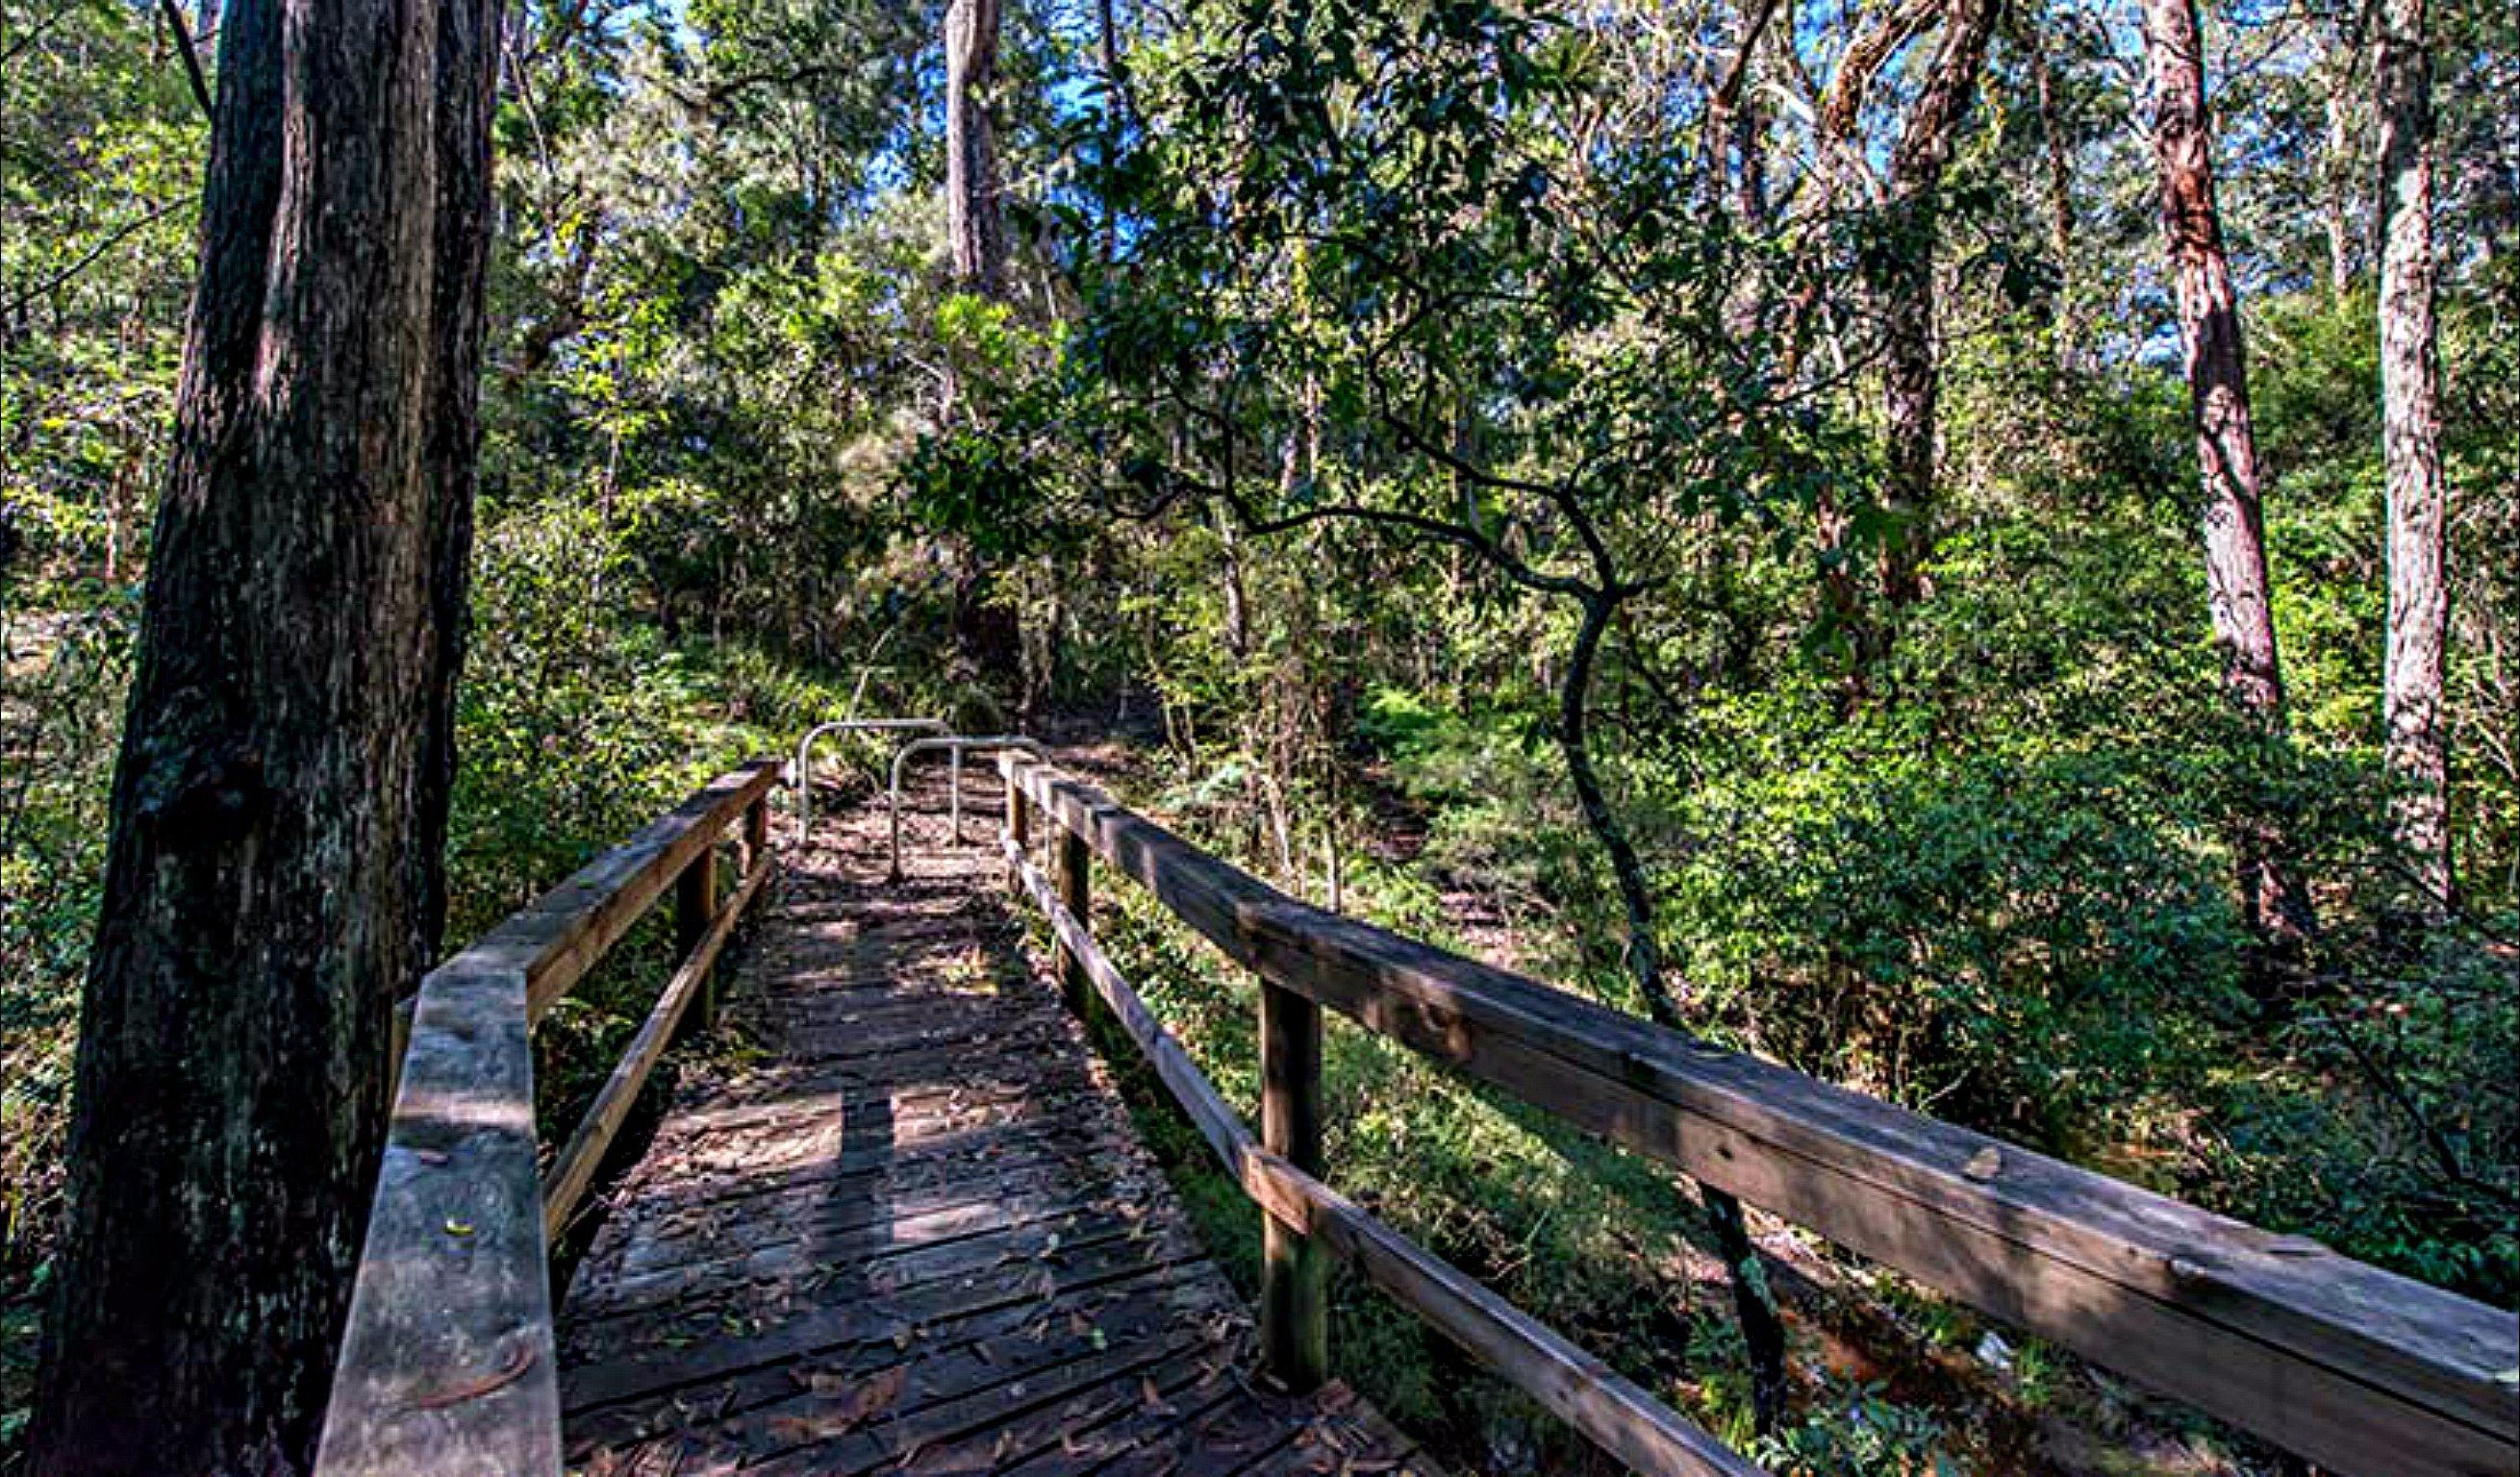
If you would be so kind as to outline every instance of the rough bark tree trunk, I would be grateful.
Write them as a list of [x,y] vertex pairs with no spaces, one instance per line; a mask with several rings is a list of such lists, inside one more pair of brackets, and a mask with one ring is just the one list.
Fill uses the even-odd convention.
[[310,1463],[382,1132],[389,1007],[433,949],[473,455],[496,0],[366,4],[237,0],[225,18],[198,286],[112,806],[109,866],[77,1052],[68,1218],[32,1429],[33,1469],[46,1474],[286,1471]]
[[2447,576],[2447,491],[2440,450],[2440,367],[2435,317],[2435,260],[2431,233],[2431,64],[2425,0],[2385,0],[2378,62],[2381,248],[2379,306],[2389,587],[2385,674],[2385,754],[2400,788],[2392,809],[2393,830],[2415,875],[2425,912],[2439,912],[2451,903],[2453,881],[2447,812],[2448,749],[2443,694],[2450,597]]
[[993,123],[989,110],[1001,26],[1001,0],[950,0],[946,20],[947,61],[947,183],[949,223],[956,275],[972,291],[994,299],[1003,295],[1007,255],[1001,182]]
[[[2331,180],[2324,192],[2321,210],[2328,269],[2328,291],[2331,300],[2342,301],[2353,290],[2353,219],[2350,201],[2341,183]],[[2345,160],[2351,142],[2350,102],[2332,90],[2324,103],[2326,173],[2339,176],[2350,166]]]
[[[2243,712],[2270,736],[2282,732],[2285,701],[2272,613],[2261,507],[2263,473],[2254,439],[2240,322],[2220,226],[2204,90],[2202,43],[2194,0],[2144,0],[2144,36],[2154,95],[2153,142],[2161,180],[2163,223],[2173,276],[2205,498],[2203,525],[2211,620],[2225,659],[2225,684]],[[2282,949],[2296,948],[2317,925],[2307,890],[2283,856],[2282,839],[2273,826],[2253,818],[2234,838],[2243,906],[2254,933]]]
[[2358,24],[2346,16],[2328,22],[2321,107],[2323,131],[2320,158],[2320,210],[2327,261],[2330,300],[2341,301],[2352,291],[2354,280],[2357,160]]
[[[948,225],[955,275],[966,290],[997,301],[1006,296],[1007,248],[1000,171],[990,110],[1002,18],[1001,0],[950,0],[945,19],[947,76],[946,149]],[[1006,679],[1016,676],[1020,644],[1015,616],[989,600],[990,564],[976,547],[962,549],[954,587],[951,628],[958,660],[974,674]],[[949,377],[944,399],[950,418],[963,398],[959,377]]]

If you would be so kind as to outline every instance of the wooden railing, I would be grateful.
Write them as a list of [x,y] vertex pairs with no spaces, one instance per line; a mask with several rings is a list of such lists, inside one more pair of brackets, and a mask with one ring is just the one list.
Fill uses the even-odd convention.
[[[1323,1006],[1598,1136],[1663,1162],[2348,1477],[2508,1477],[2520,1464],[2520,1323],[2515,1316],[2356,1262],[2302,1237],[2278,1235],[1670,1031],[1538,982],[1296,902],[1051,767],[1007,755],[1009,856],[1020,883],[1053,921],[1071,1007],[1099,997],[1266,1219],[1262,1343],[1275,1372],[1298,1387],[1322,1377],[1327,1344],[1319,1254],[1336,1254],[1609,1453],[1644,1472],[1747,1473],[1758,1469],[1638,1388],[1330,1190],[1322,1181],[1319,1010]],[[1153,1018],[1091,936],[1089,852],[1146,888],[1164,908],[1260,978],[1263,1096],[1258,1142]],[[1059,828],[1057,889],[1030,866],[1025,847],[1036,811]]]
[[[768,838],[769,797],[781,775],[778,761],[762,759],[720,778],[427,975],[409,1016],[388,1135],[320,1446],[318,1477],[540,1477],[561,1472],[561,1439],[547,1244],[582,1197],[653,1065],[687,1016],[699,1028],[715,1018],[713,962],[776,866]],[[534,1024],[672,887],[679,967],[546,1177],[539,1171],[529,1033]],[[732,897],[718,904],[718,844],[741,822],[742,866]]]

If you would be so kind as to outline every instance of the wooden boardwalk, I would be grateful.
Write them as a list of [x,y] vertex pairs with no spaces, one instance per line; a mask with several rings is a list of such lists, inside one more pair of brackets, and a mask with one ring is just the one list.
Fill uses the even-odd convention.
[[[759,1050],[744,1068],[691,1071],[644,1157],[607,1197],[611,1209],[560,1309],[561,1391],[569,1470],[586,1474],[1022,1473],[1170,1477],[1436,1470],[1370,1408],[1336,1385],[1299,1401],[1259,1389],[1249,1313],[1204,1251],[1045,970],[1029,958],[1007,898],[992,808],[971,804],[967,846],[946,848],[942,783],[929,783],[906,822],[908,880],[886,886],[885,819],[879,801],[825,823],[791,869],[730,986],[726,1020]],[[983,771],[971,789],[996,800]]]

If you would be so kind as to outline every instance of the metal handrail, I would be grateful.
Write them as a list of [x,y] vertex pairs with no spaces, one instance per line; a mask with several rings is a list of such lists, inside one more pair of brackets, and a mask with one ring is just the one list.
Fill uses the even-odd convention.
[[948,736],[952,730],[942,718],[890,718],[857,719],[852,718],[824,723],[809,730],[799,740],[790,780],[795,789],[796,845],[803,848],[810,835],[812,800],[810,782],[810,750],[816,739],[834,733],[925,731]]
[[897,883],[902,879],[900,803],[902,781],[907,762],[916,753],[942,748],[951,754],[951,844],[962,844],[961,779],[963,754],[968,750],[1022,751],[1046,762],[1049,756],[1040,741],[1021,735],[975,737],[950,735],[914,739],[894,750],[889,792],[890,820],[890,867],[886,880]]

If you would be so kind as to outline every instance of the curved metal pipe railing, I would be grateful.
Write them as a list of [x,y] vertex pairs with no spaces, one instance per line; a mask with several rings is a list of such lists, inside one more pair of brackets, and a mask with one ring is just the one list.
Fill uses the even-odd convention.
[[896,718],[851,719],[824,723],[809,730],[799,740],[790,779],[795,790],[796,842],[801,848],[810,834],[812,800],[809,769],[812,744],[827,735],[853,732],[927,732],[939,735],[950,735],[950,728],[942,718]]
[[919,738],[899,746],[894,753],[889,786],[890,863],[887,881],[896,882],[902,880],[900,801],[902,781],[908,760],[917,753],[942,748],[951,754],[951,843],[961,844],[961,776],[963,755],[969,750],[1025,752],[1047,763],[1048,754],[1039,741],[1021,734],[980,737],[949,736]]

